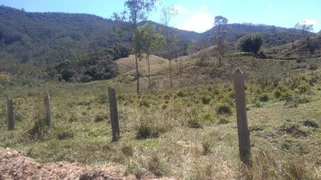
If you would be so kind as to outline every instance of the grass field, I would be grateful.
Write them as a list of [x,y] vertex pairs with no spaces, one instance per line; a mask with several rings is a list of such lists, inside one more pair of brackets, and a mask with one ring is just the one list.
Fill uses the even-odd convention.
[[[135,85],[128,73],[132,73],[133,67],[121,69],[122,74],[114,80],[94,82],[84,84],[51,82],[36,86],[28,85],[6,89],[0,94],[0,132],[0,146],[21,150],[39,162],[67,161],[88,164],[102,164],[108,162],[115,162],[126,165],[128,173],[134,173],[143,168],[160,176],[173,176],[179,179],[321,179],[321,132],[319,127],[321,123],[321,85],[318,58],[304,61],[299,63],[295,61],[262,60],[251,57],[234,55],[223,60],[223,67],[217,67],[216,60],[200,54],[193,60],[173,61],[174,77],[174,89],[169,89],[166,61],[153,56],[154,89],[152,93],[147,92],[147,81],[143,78],[143,94],[139,98],[134,93]],[[246,74],[246,92],[249,128],[251,132],[252,160],[252,168],[244,167],[239,161],[234,94],[231,76],[236,67],[240,67]],[[107,91],[109,85],[116,86],[121,133],[121,139],[117,143],[112,143]],[[43,92],[49,90],[51,100],[53,129],[49,130],[44,126],[34,129],[35,122],[41,122],[44,117]],[[13,97],[15,108],[16,130],[7,132],[6,117],[6,100],[8,96]],[[127,65],[125,61],[119,60],[118,64]]]

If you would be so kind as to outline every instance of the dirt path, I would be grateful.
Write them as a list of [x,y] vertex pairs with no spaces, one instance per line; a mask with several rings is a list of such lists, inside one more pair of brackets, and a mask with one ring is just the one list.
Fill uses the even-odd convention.
[[[124,176],[126,170],[126,166],[110,163],[112,164],[101,165],[93,167],[85,166],[77,164],[72,164],[64,162],[51,163],[45,164],[40,164],[36,162],[32,159],[27,157],[21,152],[17,151],[7,148],[0,148],[0,180],[28,180],[41,179],[56,180],[60,179],[71,180],[75,179],[86,180],[121,180],[125,179],[128,180],[132,180],[137,179],[135,175]],[[142,179],[155,179],[154,175],[150,173],[146,173]],[[168,178],[162,178],[164,180]]]

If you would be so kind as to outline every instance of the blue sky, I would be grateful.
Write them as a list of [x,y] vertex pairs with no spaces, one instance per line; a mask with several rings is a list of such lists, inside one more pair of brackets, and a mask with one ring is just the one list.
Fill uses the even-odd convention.
[[[160,23],[160,15],[159,11],[162,6],[166,7],[174,5],[179,14],[171,20],[170,25],[177,28],[199,32],[203,32],[207,30],[212,26],[214,17],[218,15],[221,15],[229,19],[229,23],[239,23],[248,22],[256,24],[261,24],[274,25],[284,27],[293,27],[296,23],[300,22],[314,25],[314,31],[317,32],[321,30],[321,0],[196,0],[162,0],[158,5],[158,9],[150,14],[149,19]],[[61,12],[94,14],[105,18],[109,18],[113,12],[117,12],[122,11],[125,0],[0,0],[0,4],[20,9],[23,8],[29,12]]]

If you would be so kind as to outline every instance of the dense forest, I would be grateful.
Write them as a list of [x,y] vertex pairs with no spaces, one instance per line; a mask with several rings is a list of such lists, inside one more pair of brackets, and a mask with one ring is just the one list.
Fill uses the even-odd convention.
[[[56,13],[33,13],[4,6],[0,6],[0,71],[5,71],[11,73],[15,73],[19,72],[19,68],[23,69],[30,68],[40,68],[53,78],[69,81],[77,81],[86,82],[94,80],[107,79],[117,76],[117,67],[114,61],[119,58],[128,56],[131,52],[130,45],[132,41],[134,30],[129,23],[114,21],[110,19],[105,19],[94,15],[82,14]],[[175,36],[177,39],[170,44],[170,51],[165,51],[165,46],[158,48],[153,54],[161,56],[170,59],[191,53],[204,48],[211,46],[212,42],[210,41],[213,30],[213,28],[203,33],[192,32],[164,26],[153,22],[148,22],[155,26],[157,30],[163,34],[169,42]],[[273,26],[246,24],[230,24],[228,34],[229,39],[232,49],[239,38],[249,33],[257,33],[261,34],[265,47],[269,47],[288,43],[303,37],[299,30],[282,28]]]

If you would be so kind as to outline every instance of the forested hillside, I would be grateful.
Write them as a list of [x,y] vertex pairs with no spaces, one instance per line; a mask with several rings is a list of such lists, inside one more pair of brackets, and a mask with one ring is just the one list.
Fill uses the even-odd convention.
[[[4,6],[0,6],[0,64],[2,64],[1,71],[5,71],[11,73],[15,73],[28,68],[40,68],[48,73],[53,78],[85,82],[95,80],[106,79],[111,78],[117,75],[117,67],[113,61],[118,58],[125,57],[131,53],[131,44],[134,31],[130,23],[123,23],[99,17],[94,15],[82,14],[56,13],[33,13]],[[155,50],[153,54],[171,59],[191,53],[203,49],[212,45],[211,38],[213,29],[207,31],[203,33],[199,33],[181,30],[169,27],[152,22],[147,22],[154,25],[157,31],[163,34],[170,44],[161,47]],[[289,29],[272,26],[247,24],[230,24],[228,31],[228,38],[231,49],[235,49],[235,43],[241,37],[250,33],[257,33],[261,34],[263,41],[263,46],[268,47],[285,44],[303,37],[301,31],[293,29]],[[142,21],[139,25],[146,23]]]

